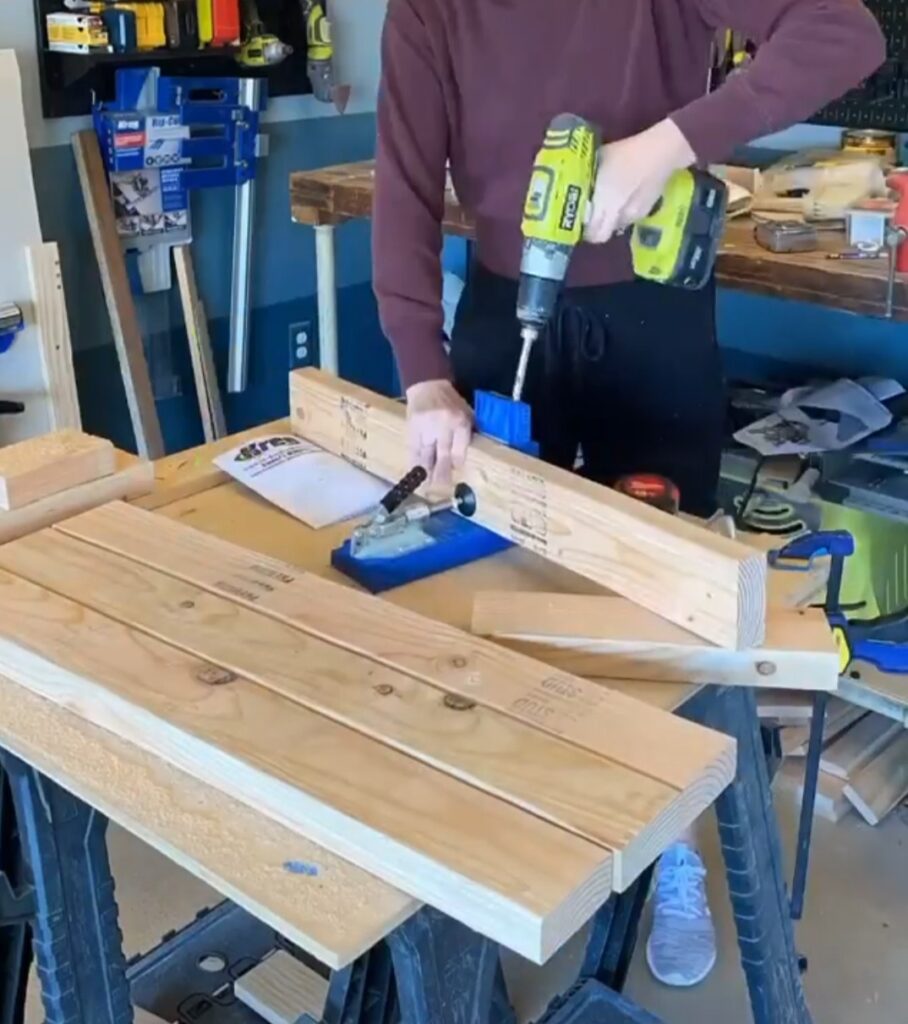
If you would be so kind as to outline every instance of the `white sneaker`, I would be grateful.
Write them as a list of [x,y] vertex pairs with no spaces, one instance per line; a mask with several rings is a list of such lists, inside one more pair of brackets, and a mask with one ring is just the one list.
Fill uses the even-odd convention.
[[691,987],[703,981],[715,965],[717,954],[714,928],[706,896],[705,886],[706,870],[700,857],[694,849],[682,842],[668,848],[660,860],[656,870],[655,904],[652,930],[646,946],[647,963],[654,977],[665,985],[676,987]]

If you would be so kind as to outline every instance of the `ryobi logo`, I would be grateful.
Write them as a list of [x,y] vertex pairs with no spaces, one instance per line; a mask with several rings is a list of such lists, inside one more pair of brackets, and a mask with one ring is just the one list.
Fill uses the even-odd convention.
[[568,187],[566,195],[565,204],[561,224],[562,229],[568,232],[573,232],[576,226],[582,193],[580,187],[573,185]]

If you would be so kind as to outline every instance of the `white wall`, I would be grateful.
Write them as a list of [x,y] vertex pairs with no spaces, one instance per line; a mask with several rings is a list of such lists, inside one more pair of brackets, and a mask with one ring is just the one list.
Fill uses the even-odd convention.
[[[379,40],[388,0],[333,0],[331,6],[338,52],[338,64],[341,80],[354,86],[349,112],[367,112],[375,109],[380,64]],[[0,49],[12,48],[16,50],[22,79],[29,144],[32,148],[68,144],[71,133],[87,126],[87,119],[43,120],[41,109],[34,17],[31,0],[0,0]],[[317,103],[310,97],[288,97],[272,101],[267,119],[286,120],[334,115],[326,105]]]

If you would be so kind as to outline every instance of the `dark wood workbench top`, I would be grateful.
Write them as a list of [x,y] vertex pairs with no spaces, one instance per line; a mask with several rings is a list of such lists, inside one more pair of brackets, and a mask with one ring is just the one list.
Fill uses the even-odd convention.
[[[747,216],[729,221],[717,268],[718,281],[723,286],[781,298],[792,299],[877,317],[885,316],[887,261],[832,261],[825,258],[825,252],[844,248],[843,236],[837,233],[821,233],[822,250],[814,253],[778,255],[768,252],[757,245],[753,237],[753,223]],[[292,217],[299,223],[310,225],[336,224],[347,220],[370,217],[374,193],[373,162],[369,161],[292,174],[290,185]],[[446,234],[469,238],[473,235],[473,222],[452,192],[448,192],[443,228]],[[900,275],[895,289],[894,320],[908,320],[908,277]]]

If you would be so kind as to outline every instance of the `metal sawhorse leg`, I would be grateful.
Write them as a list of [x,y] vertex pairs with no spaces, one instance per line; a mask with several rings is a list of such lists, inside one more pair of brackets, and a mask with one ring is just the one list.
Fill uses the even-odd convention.
[[28,879],[33,890],[33,918],[34,954],[41,983],[46,1024],[132,1024],[133,1017],[105,837],[107,822],[103,816],[9,753],[1,752],[0,758],[9,780]]
[[31,937],[29,923],[34,910],[33,892],[28,883],[9,782],[4,772],[0,768],[0,1024],[18,1024],[23,1019],[29,968],[31,963]]

